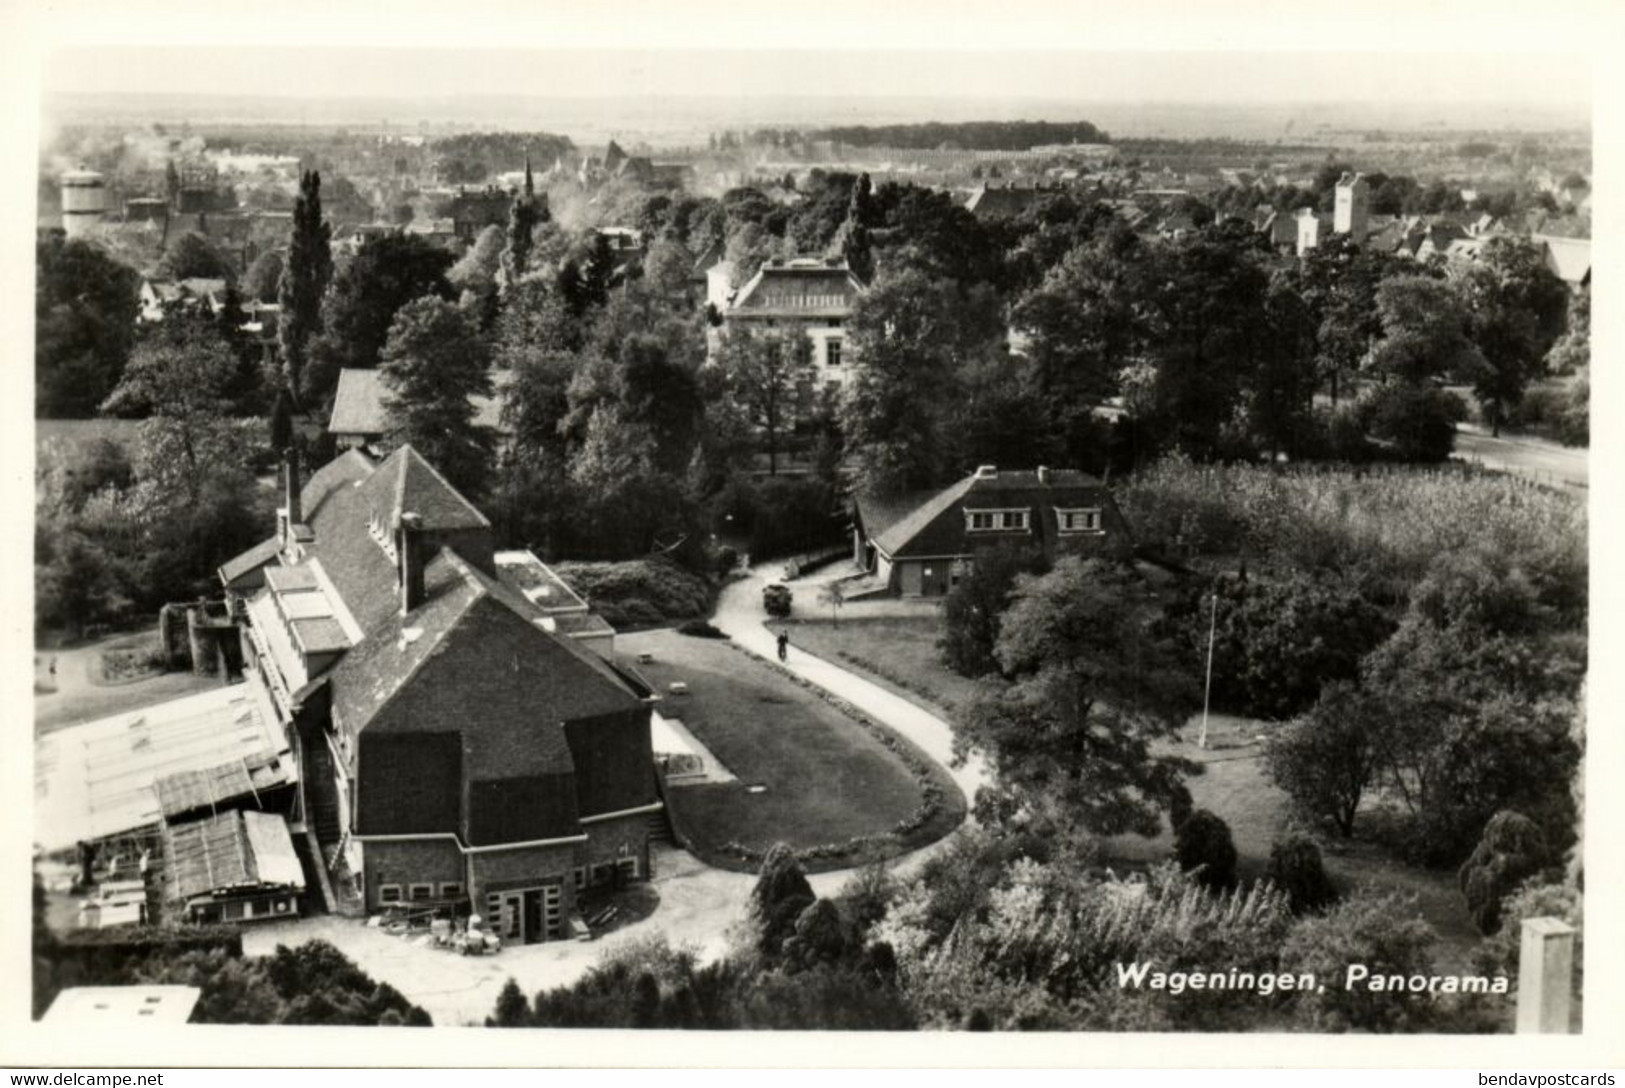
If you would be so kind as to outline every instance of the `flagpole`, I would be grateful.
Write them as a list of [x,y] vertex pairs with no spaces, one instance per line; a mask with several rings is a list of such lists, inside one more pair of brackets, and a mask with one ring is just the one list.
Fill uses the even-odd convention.
[[1207,739],[1214,645],[1216,630],[1217,591],[1215,586],[1210,614],[1210,634],[1207,658],[1203,713],[1198,742],[1199,748],[1206,749]]

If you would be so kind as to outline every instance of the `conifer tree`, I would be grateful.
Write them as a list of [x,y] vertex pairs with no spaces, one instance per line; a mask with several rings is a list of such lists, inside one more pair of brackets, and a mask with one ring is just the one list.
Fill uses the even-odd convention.
[[868,174],[864,172],[853,186],[842,243],[842,254],[852,272],[866,284],[872,280],[875,271],[869,227],[873,217],[873,210],[870,198],[871,186]]
[[307,357],[310,339],[320,330],[322,298],[333,276],[330,225],[323,221],[319,171],[307,171],[301,175],[300,192],[295,204],[289,249],[278,291],[280,307],[278,337],[283,363],[280,381],[297,397]]
[[507,235],[507,245],[502,258],[502,263],[506,281],[510,285],[517,282],[527,271],[534,244],[533,237],[534,228],[541,220],[535,196],[532,169],[528,158],[526,159],[524,189],[511,206]]

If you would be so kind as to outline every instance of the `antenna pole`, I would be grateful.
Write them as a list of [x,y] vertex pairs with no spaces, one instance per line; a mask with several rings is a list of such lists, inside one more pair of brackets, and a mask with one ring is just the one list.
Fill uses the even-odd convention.
[[1212,668],[1216,627],[1217,590],[1215,585],[1212,597],[1212,604],[1210,614],[1210,634],[1207,658],[1203,713],[1198,742],[1198,747],[1206,750],[1211,690]]

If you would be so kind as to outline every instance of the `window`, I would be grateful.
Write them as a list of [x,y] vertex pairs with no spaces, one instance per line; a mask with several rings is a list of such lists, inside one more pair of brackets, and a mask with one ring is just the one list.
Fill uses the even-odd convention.
[[410,885],[409,897],[413,901],[422,901],[434,898],[434,885],[430,883],[415,883]]
[[825,343],[826,365],[833,368],[843,365],[842,354],[843,341],[839,338],[829,338]]
[[461,882],[442,882],[440,886],[440,894],[442,898],[456,898],[463,894],[463,886]]
[[1102,512],[1100,508],[1086,508],[1066,509],[1056,508],[1058,529],[1062,533],[1093,533],[1102,531]]
[[1027,509],[1008,508],[984,510],[965,510],[968,531],[1026,531],[1029,527],[1029,513]]
[[594,886],[600,886],[609,882],[614,866],[608,863],[594,864],[591,871],[591,881]]
[[381,884],[378,890],[378,898],[381,903],[399,903],[402,899],[402,890],[400,884]]
[[634,857],[618,859],[617,865],[621,871],[623,876],[628,879],[636,879],[638,875],[638,859]]
[[586,887],[587,881],[587,871],[585,867],[577,867],[574,871],[574,884],[576,889],[581,889]]

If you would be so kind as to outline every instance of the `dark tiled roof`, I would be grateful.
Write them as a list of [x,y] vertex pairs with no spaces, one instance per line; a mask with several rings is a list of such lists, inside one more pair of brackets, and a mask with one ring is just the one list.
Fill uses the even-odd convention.
[[274,562],[280,550],[280,541],[274,536],[263,541],[221,565],[218,571],[219,576],[223,584],[229,585],[245,575]]
[[[579,771],[563,724],[583,719],[637,719],[645,738],[639,750],[628,749],[638,734],[630,731],[605,758],[615,766],[593,774],[618,781],[629,774],[641,780],[648,775],[647,709],[615,672],[593,655],[542,629],[539,610],[453,553],[442,551],[425,569],[426,604],[374,631],[336,666],[332,675],[335,716],[357,742],[363,776],[361,830],[372,833],[413,822],[428,798],[443,798],[461,780],[465,794],[459,822],[431,830],[459,830],[470,845],[552,838],[575,833],[578,798],[600,811],[598,800],[555,785]],[[393,775],[367,788],[368,766],[377,739],[429,733],[460,737],[458,764],[437,763],[413,749],[388,758],[413,761],[414,774],[438,780],[396,790]],[[653,798],[651,786],[638,794],[642,804]]]
[[[330,434],[341,435],[383,436],[394,429],[384,405],[388,392],[380,369],[344,368],[340,372],[333,408],[327,429]],[[470,398],[475,408],[475,424],[493,431],[502,432],[501,416],[504,402],[503,391],[511,378],[507,372],[496,372],[492,377],[494,391],[492,396],[474,396]]]
[[893,558],[966,555],[973,549],[965,525],[964,509],[1026,509],[1038,513],[1031,533],[987,533],[990,544],[1006,538],[1038,544],[1057,537],[1055,507],[1101,508],[1107,533],[1125,529],[1110,494],[1097,478],[1076,470],[1049,470],[1048,483],[1041,483],[1035,471],[1002,471],[990,478],[967,477],[931,496],[877,533],[865,519],[866,534],[880,549]]
[[800,259],[791,262],[765,264],[750,281],[739,290],[729,310],[730,316],[739,313],[763,316],[846,316],[864,289],[844,263],[829,264],[813,259]]

